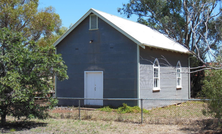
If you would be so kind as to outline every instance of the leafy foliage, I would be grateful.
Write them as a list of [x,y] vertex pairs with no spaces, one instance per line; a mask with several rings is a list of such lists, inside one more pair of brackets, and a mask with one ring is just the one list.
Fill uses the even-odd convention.
[[[118,108],[117,111],[119,113],[137,113],[141,112],[141,111],[140,107],[136,106],[132,107],[128,106],[126,103],[123,103],[123,106]],[[143,109],[144,114],[145,113],[149,113],[149,111],[145,109]]]
[[37,45],[41,46],[45,47],[43,46],[53,45],[54,42],[69,29],[65,28],[67,27],[63,27],[61,28],[55,33],[54,33],[47,37],[43,37],[38,40]]
[[57,103],[57,100],[50,97],[48,98],[49,102],[47,106],[43,106],[35,103],[34,97],[38,94],[39,97],[46,97],[49,92],[53,87],[52,80],[56,75],[59,80],[63,80],[68,78],[66,73],[67,67],[62,59],[60,55],[55,54],[55,47],[53,46],[40,47],[33,42],[28,43],[28,45],[23,44],[27,42],[26,37],[22,37],[23,33],[20,33],[8,30],[7,28],[2,28],[0,31],[0,104],[0,110],[1,120],[3,124],[5,122],[5,118],[7,114],[11,114],[19,119],[21,116],[25,116],[27,118],[31,118],[31,117],[44,119],[46,117],[45,110],[53,106]]
[[42,37],[50,37],[53,33],[58,31],[61,25],[61,21],[59,15],[55,13],[55,9],[52,7],[47,7],[43,9],[38,10],[38,8],[39,0],[1,0],[0,3],[0,28],[4,28],[5,27],[13,31],[17,32],[21,32],[23,36],[27,39],[27,43],[32,40],[33,41],[37,41]]
[[[203,98],[206,102],[208,105],[208,107],[206,111],[203,111],[204,114],[208,113],[212,115],[216,118],[221,119],[222,115],[222,70],[209,70],[205,72],[206,74],[205,78],[203,82],[204,84],[202,92],[202,96]],[[206,99],[210,99],[209,100],[205,100]]]
[[[134,107],[129,106],[125,103],[124,102],[122,107],[118,107],[118,109],[113,109],[108,106],[106,106],[102,108],[98,109],[101,111],[110,112],[115,111],[113,112],[124,113],[140,113],[141,112],[141,108],[138,106],[132,106]],[[151,111],[144,109],[143,108],[143,113],[148,113]]]
[[106,106],[99,109],[101,111],[110,112],[114,110],[108,106]]

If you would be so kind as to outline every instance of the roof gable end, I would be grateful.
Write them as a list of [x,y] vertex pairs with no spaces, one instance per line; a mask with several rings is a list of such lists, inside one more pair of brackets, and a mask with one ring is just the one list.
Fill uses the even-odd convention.
[[[139,45],[143,43],[141,43],[139,42],[128,34],[121,29],[119,27],[112,23],[110,21],[100,14],[97,12],[101,12],[102,11],[98,11],[92,8],[89,11],[83,15],[72,27],[57,40],[56,41],[53,45],[56,46],[71,32],[84,20],[91,14],[95,14],[96,15],[101,19],[113,27],[118,31],[125,35],[127,37],[134,41],[135,43]],[[145,47],[141,45],[141,47],[145,48]]]
[[138,45],[144,48],[145,48],[145,46],[158,48],[177,52],[184,53],[189,53],[189,50],[180,44],[171,39],[163,34],[149,27],[139,23],[135,22],[122,18],[103,12],[93,9],[91,9],[81,17],[71,28],[56,41],[53,45],[56,46],[72,31],[84,20],[92,13],[96,15],[101,19],[107,23],[121,33],[130,39]]

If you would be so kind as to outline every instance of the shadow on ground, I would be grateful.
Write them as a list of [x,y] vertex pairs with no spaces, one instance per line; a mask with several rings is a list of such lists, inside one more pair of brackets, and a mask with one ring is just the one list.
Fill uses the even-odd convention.
[[[187,125],[187,126],[182,128],[181,130],[183,131],[192,132],[204,134],[221,134],[222,132],[222,126],[220,125],[218,125],[218,120],[216,119],[203,119],[201,120],[197,120],[191,125]],[[222,123],[221,121],[220,124]]]
[[28,121],[19,121],[17,122],[8,122],[4,125],[0,125],[0,133],[7,133],[17,131],[22,131],[27,130],[38,127],[46,127],[47,125],[47,123],[40,122]]

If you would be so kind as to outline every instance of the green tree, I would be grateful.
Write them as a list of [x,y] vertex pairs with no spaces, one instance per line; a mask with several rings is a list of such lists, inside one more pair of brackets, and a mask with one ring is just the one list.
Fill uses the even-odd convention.
[[4,28],[5,27],[13,31],[17,32],[21,32],[23,36],[27,39],[27,42],[23,44],[25,45],[30,42],[28,41],[34,40],[32,41],[37,41],[42,37],[50,37],[53,33],[54,32],[58,31],[61,25],[61,21],[59,15],[55,13],[55,11],[53,7],[47,7],[43,9],[39,10],[37,9],[38,7],[39,0],[1,0],[0,3],[0,28]]
[[7,28],[1,28],[0,31],[0,108],[1,122],[3,125],[6,121],[6,115],[10,114],[18,119],[23,116],[27,118],[33,117],[42,119],[46,117],[46,112],[44,111],[55,105],[57,100],[51,97],[48,98],[50,103],[46,107],[35,103],[34,98],[36,95],[36,93],[39,93],[39,97],[45,97],[53,87],[53,84],[50,82],[56,75],[59,80],[63,80],[68,78],[66,71],[67,67],[62,59],[60,55],[55,54],[55,47],[51,45],[44,47],[40,47],[33,42],[29,42],[25,47],[23,44],[27,42],[26,37],[23,37],[23,33],[20,33],[8,30]]
[[43,46],[53,45],[54,42],[68,30],[68,28],[64,27],[62,27],[54,33],[47,37],[43,37],[41,38],[37,41],[37,45],[41,46],[45,47]]
[[[207,103],[207,110],[203,110],[204,115],[205,114],[208,113],[212,115],[216,118],[218,118],[218,124],[222,116],[222,70],[207,70],[209,71],[205,71],[205,77],[203,82],[204,84],[203,88],[202,93],[203,100]],[[210,100],[205,100],[205,99],[209,99]]]

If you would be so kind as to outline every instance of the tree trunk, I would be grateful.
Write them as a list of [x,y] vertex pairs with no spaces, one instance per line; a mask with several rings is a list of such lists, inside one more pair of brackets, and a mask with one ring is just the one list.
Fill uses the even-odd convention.
[[1,116],[1,123],[3,126],[6,122],[6,114],[4,112]]

